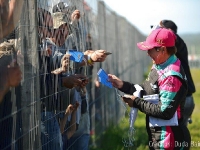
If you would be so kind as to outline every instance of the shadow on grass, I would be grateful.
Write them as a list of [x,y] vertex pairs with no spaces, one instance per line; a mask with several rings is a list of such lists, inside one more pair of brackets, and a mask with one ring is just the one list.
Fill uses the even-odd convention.
[[134,135],[135,141],[133,142],[134,146],[129,148],[125,147],[122,141],[122,138],[126,136],[127,137],[128,137],[129,125],[128,118],[124,119],[117,125],[108,127],[107,130],[100,135],[99,134],[97,139],[97,135],[94,135],[93,140],[94,142],[95,140],[95,146],[91,146],[90,149],[91,150],[137,150],[148,150],[148,137],[146,132],[145,121],[145,115],[140,113],[138,113],[138,118],[135,123],[135,125],[134,127],[136,131]]
[[122,138],[125,132],[126,134],[129,129],[127,128],[123,129],[119,127],[110,127],[95,141],[96,145],[96,147],[91,147],[90,150],[124,150],[128,149],[131,150],[142,149],[140,150],[148,149],[147,145],[147,141],[148,139],[146,134],[146,130],[144,126],[139,127],[135,128],[136,130],[135,137],[135,141],[133,142],[134,146],[130,148],[124,147],[124,145],[122,141]]

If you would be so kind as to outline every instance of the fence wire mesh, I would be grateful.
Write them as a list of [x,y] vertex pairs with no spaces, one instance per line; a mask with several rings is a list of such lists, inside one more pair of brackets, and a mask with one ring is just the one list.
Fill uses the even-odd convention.
[[[15,87],[10,87],[0,104],[0,150],[19,149],[19,150],[38,149],[57,149],[65,145],[65,149],[75,149],[76,141],[85,135],[95,134],[96,139],[109,125],[118,123],[124,114],[124,107],[117,99],[115,91],[103,85],[99,84],[97,76],[98,69],[102,68],[108,73],[114,74],[124,80],[138,83],[142,82],[144,74],[150,61],[145,54],[137,50],[136,43],[146,38],[128,21],[106,6],[103,1],[95,0],[89,0],[85,1],[81,0],[37,0],[32,1],[24,1],[24,4],[21,17],[17,26],[11,35],[3,40],[16,39],[17,51],[21,52],[17,56],[17,61],[20,67],[22,74],[22,78],[19,85]],[[75,124],[70,124],[70,117],[67,118],[64,132],[68,135],[73,125],[76,124],[77,129],[72,136],[72,140],[66,140],[67,142],[60,145],[61,138],[59,133],[61,120],[65,111],[70,103],[73,103],[74,97],[74,89],[66,88],[62,86],[59,76],[51,76],[51,68],[61,67],[59,60],[52,60],[46,55],[52,55],[48,53],[49,46],[51,50],[55,47],[56,39],[52,45],[45,45],[45,41],[50,39],[56,29],[54,25],[55,20],[53,16],[55,11],[59,11],[58,6],[59,1],[65,3],[63,10],[70,14],[76,9],[80,11],[80,18],[76,24],[76,28],[68,28],[71,33],[66,37],[63,45],[58,42],[60,52],[65,53],[72,49],[83,52],[89,49],[93,50],[104,49],[112,53],[103,63],[95,63],[93,67],[87,66],[82,68],[82,73],[88,77],[90,82],[87,86],[87,94],[81,101],[80,107],[77,111]],[[79,73],[80,69],[73,63],[70,74]],[[72,22],[69,14],[66,19],[68,24]],[[65,34],[64,30],[59,28],[59,34]],[[2,81],[4,76],[0,73]],[[0,57],[0,65],[3,64]]]

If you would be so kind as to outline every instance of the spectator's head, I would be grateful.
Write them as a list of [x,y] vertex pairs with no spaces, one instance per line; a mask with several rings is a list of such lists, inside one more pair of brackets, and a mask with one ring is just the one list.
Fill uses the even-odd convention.
[[170,29],[163,28],[159,28],[154,30],[153,30],[150,34],[146,39],[146,41],[138,43],[137,44],[138,48],[142,50],[147,51],[148,55],[152,58],[154,64],[160,64],[164,62],[172,55],[176,53],[175,40],[176,42],[176,36],[172,30]]
[[67,18],[67,15],[65,13],[59,12],[57,12],[52,14],[53,18],[53,22],[54,30],[53,37],[56,38],[57,42],[58,40],[60,44],[58,45],[62,45],[65,41],[65,40],[67,37],[69,33],[69,27],[68,29],[69,25],[68,26],[69,22]]
[[152,28],[150,29],[154,29],[153,30],[161,27],[165,28],[170,29],[175,33],[177,33],[178,26],[177,28],[177,26],[173,21],[169,20],[161,20],[157,25],[153,25],[149,26]]

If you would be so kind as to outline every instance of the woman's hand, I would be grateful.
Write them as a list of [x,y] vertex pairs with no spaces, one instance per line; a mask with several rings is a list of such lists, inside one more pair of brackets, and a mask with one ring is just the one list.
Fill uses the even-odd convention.
[[123,81],[114,75],[110,74],[108,74],[109,80],[115,88],[119,88],[118,89],[123,87]]
[[124,95],[122,98],[122,99],[125,103],[129,105],[129,107],[133,107],[133,102],[136,97],[132,95]]

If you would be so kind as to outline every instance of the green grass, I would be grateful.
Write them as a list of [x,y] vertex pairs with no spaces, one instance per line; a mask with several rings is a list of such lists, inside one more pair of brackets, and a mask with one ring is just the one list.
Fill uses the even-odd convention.
[[193,95],[193,96],[195,103],[195,107],[192,117],[193,123],[188,125],[189,131],[190,129],[191,137],[191,141],[193,141],[193,142],[198,144],[198,148],[197,145],[194,145],[194,147],[191,147],[191,150],[196,149],[200,149],[200,121],[199,117],[200,111],[200,69],[192,69],[191,71],[194,82],[195,83],[196,91]]
[[[138,116],[134,126],[136,130],[135,136],[134,146],[128,149],[129,148],[124,147],[123,143],[122,142],[122,137],[128,133],[129,127],[128,117],[126,115],[126,119],[124,119],[116,126],[112,126],[110,127],[100,136],[98,138],[92,137],[96,144],[96,146],[92,146],[91,145],[90,150],[148,150],[148,142],[146,130],[145,125],[145,116],[142,112],[138,112]],[[200,69],[191,69],[192,76],[196,87],[196,93],[193,95],[195,103],[195,107],[194,112],[192,116],[193,123],[188,125],[188,127],[190,131],[192,140],[194,143],[191,148],[191,150],[193,150],[200,149],[200,129],[199,131],[200,125],[200,121],[199,117],[200,111]]]

